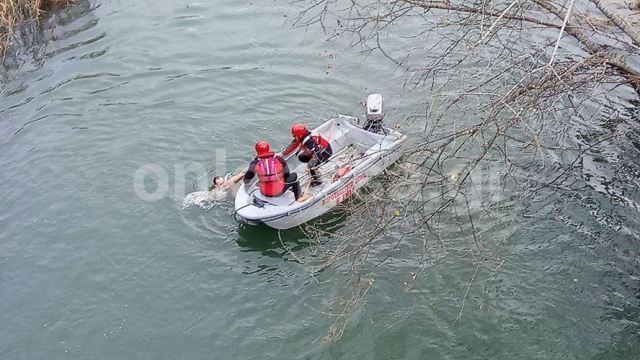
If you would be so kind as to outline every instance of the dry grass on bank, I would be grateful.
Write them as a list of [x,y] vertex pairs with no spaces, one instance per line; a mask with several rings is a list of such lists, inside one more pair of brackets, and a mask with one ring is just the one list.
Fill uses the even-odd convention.
[[12,42],[15,28],[26,21],[33,21],[38,19],[45,11],[67,5],[75,0],[0,0],[0,61],[4,58],[5,52]]

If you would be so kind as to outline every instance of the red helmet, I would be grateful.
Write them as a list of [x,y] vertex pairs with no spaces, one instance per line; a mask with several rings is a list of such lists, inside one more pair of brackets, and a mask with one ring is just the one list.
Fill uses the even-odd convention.
[[263,140],[259,140],[255,145],[256,155],[261,156],[266,155],[270,153],[270,146],[268,142]]
[[294,138],[298,140],[301,140],[309,134],[309,131],[306,125],[302,124],[296,124],[291,128],[291,132]]

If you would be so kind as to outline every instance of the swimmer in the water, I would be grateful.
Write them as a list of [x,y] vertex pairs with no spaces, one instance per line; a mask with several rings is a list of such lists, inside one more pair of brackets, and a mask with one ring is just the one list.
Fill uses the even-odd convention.
[[243,179],[247,169],[243,169],[236,175],[231,176],[227,179],[221,176],[214,176],[212,185],[209,187],[209,191],[214,191],[218,193],[224,193],[230,196],[234,196],[238,189],[240,184]]
[[214,176],[213,183],[208,189],[208,191],[198,191],[187,194],[183,201],[183,208],[188,208],[194,205],[196,205],[208,211],[213,206],[218,203],[226,201],[233,201],[237,191],[247,169],[241,171],[236,175],[227,178],[220,176]]

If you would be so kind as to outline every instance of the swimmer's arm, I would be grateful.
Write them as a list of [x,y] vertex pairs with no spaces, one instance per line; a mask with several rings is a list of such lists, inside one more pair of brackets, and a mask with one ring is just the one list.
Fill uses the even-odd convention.
[[235,184],[236,183],[240,182],[244,177],[248,169],[249,168],[246,168],[242,170],[237,174],[229,178],[229,181]]

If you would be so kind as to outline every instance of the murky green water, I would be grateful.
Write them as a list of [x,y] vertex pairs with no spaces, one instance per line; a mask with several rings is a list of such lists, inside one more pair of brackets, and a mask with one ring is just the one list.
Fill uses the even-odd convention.
[[[411,287],[404,284],[416,265],[416,239],[374,249],[370,257],[382,260],[392,250],[395,255],[374,269],[375,284],[337,342],[322,342],[333,319],[327,315],[331,300],[351,295],[330,269],[313,278],[281,245],[277,234],[263,228],[237,229],[230,204],[206,211],[181,208],[181,199],[210,168],[222,173],[245,165],[257,137],[284,144],[290,124],[298,119],[314,123],[334,113],[360,114],[360,101],[371,91],[384,93],[391,120],[400,119],[421,103],[418,97],[407,96],[393,64],[378,55],[366,56],[340,42],[327,42],[318,29],[292,29],[289,20],[297,12],[286,3],[221,1],[215,3],[90,1],[56,15],[33,49],[8,59],[0,102],[0,359],[242,359],[249,358],[442,359],[493,358],[508,359],[636,359],[640,353],[639,180],[637,138],[638,115],[626,101],[612,98],[627,108],[613,122],[578,124],[578,132],[594,130],[620,132],[619,143],[584,160],[585,186],[583,193],[548,193],[523,201],[519,193],[505,193],[495,208],[495,221],[482,227],[482,237],[504,262],[496,272],[483,267],[475,274],[477,261],[465,255],[465,235],[455,231],[455,224],[441,224],[442,240],[428,244],[422,273]],[[142,166],[161,166],[171,184],[162,200],[151,202],[140,200],[133,187],[135,172]],[[284,234],[284,241],[305,257],[304,233],[294,230]],[[460,321],[456,322],[468,284],[475,273]]]

